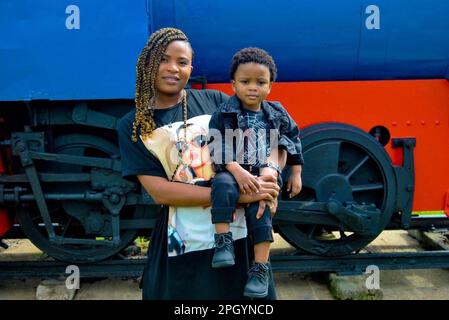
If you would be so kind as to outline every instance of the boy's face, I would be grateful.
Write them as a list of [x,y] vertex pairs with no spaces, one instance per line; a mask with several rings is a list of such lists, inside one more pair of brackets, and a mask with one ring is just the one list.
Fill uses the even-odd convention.
[[262,64],[254,63],[247,63],[239,65],[234,75],[234,79],[232,81],[233,90],[241,101],[244,107],[251,109],[259,109],[262,101],[267,97],[271,90],[272,84],[270,80],[270,72],[268,67]]

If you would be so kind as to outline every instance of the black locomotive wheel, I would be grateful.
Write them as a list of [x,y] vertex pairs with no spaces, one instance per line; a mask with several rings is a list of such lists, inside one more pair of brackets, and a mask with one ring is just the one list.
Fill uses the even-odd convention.
[[[106,239],[110,239],[110,235],[105,236],[99,233],[86,232],[85,226],[78,217],[91,214],[100,222],[109,221],[110,213],[100,204],[85,203],[77,201],[48,202],[49,211],[56,235],[67,238],[78,238],[92,240],[96,240],[99,244],[61,244],[49,241],[46,230],[43,226],[43,220],[37,208],[34,204],[18,210],[17,216],[25,234],[37,247],[50,256],[59,260],[72,263],[83,263],[100,261],[115,255],[132,242],[136,235],[136,231],[125,230],[121,231],[121,243],[116,246],[107,246],[100,243]],[[55,138],[55,153],[83,156],[103,157],[107,159],[114,155],[118,155],[119,151],[116,145],[100,137],[82,134],[69,134]],[[74,193],[82,193],[90,188],[90,181],[81,183],[60,183],[44,185],[44,191],[49,192]],[[50,166],[46,165],[46,171],[56,173],[74,173],[89,172],[90,168],[81,166],[54,163]],[[121,218],[130,219],[134,218],[136,214],[134,207],[124,207],[120,214]]]
[[[391,161],[388,155],[383,148],[372,136],[357,128],[349,125],[338,123],[325,123],[305,128],[302,133],[303,154],[305,161],[302,172],[303,188],[300,194],[291,200],[327,202],[331,197],[343,203],[349,201],[374,205],[381,211],[380,230],[384,229],[390,219],[395,207],[396,182]],[[345,255],[359,250],[375,239],[378,235],[372,236],[361,235],[344,228],[340,229],[324,225],[278,224],[278,230],[282,237],[295,247],[316,255],[331,256]]]

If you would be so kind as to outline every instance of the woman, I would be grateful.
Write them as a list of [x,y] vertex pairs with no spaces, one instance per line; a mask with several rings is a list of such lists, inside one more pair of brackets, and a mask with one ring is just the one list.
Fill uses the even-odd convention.
[[[238,213],[233,228],[238,236],[235,245],[236,264],[233,268],[215,269],[210,268],[213,251],[213,227],[210,218],[211,189],[208,187],[191,184],[195,175],[186,175],[187,169],[195,163],[208,163],[207,158],[200,161],[192,156],[186,157],[192,144],[201,148],[204,142],[190,128],[207,123],[208,118],[220,103],[226,100],[227,96],[217,91],[209,90],[186,90],[185,87],[191,74],[193,51],[187,38],[182,31],[171,28],[164,28],[152,34],[142,51],[137,62],[136,93],[136,110],[129,113],[122,118],[119,125],[119,139],[122,158],[122,171],[124,177],[137,178],[156,203],[163,205],[152,235],[148,257],[142,281],[143,299],[243,299],[243,288],[246,282],[249,259],[246,237],[246,225],[242,212]],[[263,200],[276,200],[279,188],[274,180],[267,178],[260,181],[262,188],[258,194],[240,196],[240,203],[248,203]],[[272,282],[269,298],[275,299],[274,287]],[[209,152],[197,152],[196,154],[207,154]]]

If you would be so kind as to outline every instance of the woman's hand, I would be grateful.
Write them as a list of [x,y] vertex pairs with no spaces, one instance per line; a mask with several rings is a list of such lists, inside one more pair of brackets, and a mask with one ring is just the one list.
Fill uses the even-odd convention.
[[[277,183],[277,179],[278,178],[273,175],[263,175],[265,176],[260,176],[259,179],[268,186],[273,187],[276,192],[273,192],[273,198],[274,199],[265,201],[269,208],[272,217],[273,217],[277,210],[278,202],[278,196],[280,191],[280,187]],[[260,214],[259,211],[257,215],[256,216],[258,220],[262,215],[263,213],[263,210]]]
[[278,176],[278,172],[274,169],[270,167],[265,167],[261,169],[260,170],[260,176],[267,176],[267,175],[275,177],[277,181]]
[[274,199],[272,194],[275,192],[261,192],[259,191],[258,193],[246,194],[248,193],[242,194],[241,193],[238,202],[242,204],[246,204],[255,202],[263,200],[267,200],[270,201]]
[[241,194],[239,199],[239,203],[250,203],[260,201],[261,205],[257,214],[257,216],[259,219],[262,215],[267,204],[273,217],[277,209],[277,198],[279,194],[280,189],[276,181],[276,177],[269,175],[263,176],[257,177],[260,187],[259,192],[255,194]]
[[[278,204],[278,199],[276,198],[272,201],[266,201],[267,204],[269,208],[271,215],[271,217],[275,217],[274,216],[277,210]],[[256,216],[256,218],[260,218],[258,217]]]

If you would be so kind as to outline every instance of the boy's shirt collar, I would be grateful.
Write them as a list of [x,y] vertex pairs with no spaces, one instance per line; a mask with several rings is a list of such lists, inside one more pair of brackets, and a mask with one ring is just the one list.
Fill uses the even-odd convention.
[[[242,112],[242,109],[240,100],[236,95],[232,95],[224,105],[221,111],[224,113],[233,113],[238,114]],[[265,112],[263,113],[267,116],[268,120],[273,120],[275,117],[274,113],[273,115],[273,110],[269,104],[266,100],[263,100],[261,104],[261,109]]]

